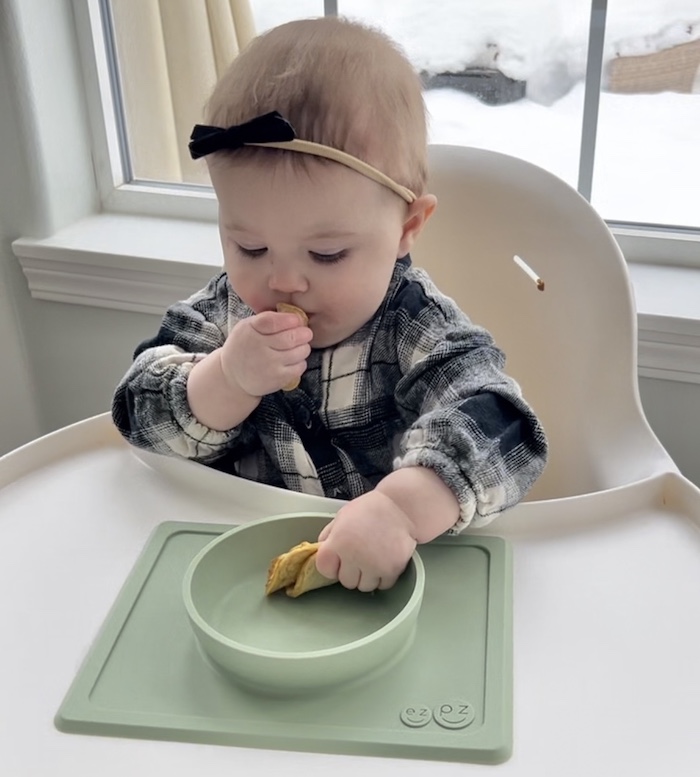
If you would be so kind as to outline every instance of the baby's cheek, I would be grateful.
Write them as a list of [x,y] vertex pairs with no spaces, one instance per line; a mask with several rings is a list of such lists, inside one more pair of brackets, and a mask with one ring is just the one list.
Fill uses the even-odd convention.
[[245,304],[252,309],[255,314],[265,311],[274,310],[275,308],[271,301],[265,299],[259,295],[239,295]]
[[242,301],[256,313],[275,308],[274,300],[270,299],[270,295],[262,277],[256,272],[254,267],[249,266],[244,269],[239,261],[232,260],[228,256],[224,264],[230,286]]
[[245,304],[253,310],[255,314],[268,310],[275,310],[275,305],[274,300],[270,299],[268,295],[255,286],[251,286],[239,283],[231,283],[232,288]]

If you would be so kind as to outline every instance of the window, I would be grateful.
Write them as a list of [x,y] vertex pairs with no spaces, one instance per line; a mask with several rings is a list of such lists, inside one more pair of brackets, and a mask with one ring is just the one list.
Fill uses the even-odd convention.
[[700,157],[695,150],[700,117],[700,8],[695,0],[444,0],[430,4],[415,0],[293,0],[169,0],[168,4],[133,0],[82,0],[89,6],[97,41],[95,52],[105,52],[100,82],[107,132],[114,133],[108,161],[123,189],[209,197],[205,167],[189,159],[186,140],[219,73],[252,36],[290,19],[336,12],[376,24],[399,42],[424,77],[433,142],[481,146],[521,157],[550,170],[582,191],[612,225],[634,230],[637,239],[650,229],[666,240],[700,229]]
[[604,50],[604,78],[600,101],[592,202],[606,218],[617,221],[700,228],[700,156],[697,152],[700,123],[700,4],[691,0],[661,0],[642,3],[629,0],[610,0]]

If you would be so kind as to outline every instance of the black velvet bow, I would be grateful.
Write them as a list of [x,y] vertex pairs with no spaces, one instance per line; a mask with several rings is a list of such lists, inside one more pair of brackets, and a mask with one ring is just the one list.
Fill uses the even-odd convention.
[[196,159],[224,149],[234,150],[250,143],[258,143],[281,142],[295,139],[296,134],[292,126],[276,110],[241,124],[226,128],[196,124],[190,137],[189,149],[192,158]]

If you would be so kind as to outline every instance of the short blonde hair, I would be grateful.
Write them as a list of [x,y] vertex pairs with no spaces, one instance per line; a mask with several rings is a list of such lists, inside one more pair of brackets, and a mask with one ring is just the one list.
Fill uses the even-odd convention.
[[[239,124],[270,111],[279,111],[294,127],[298,138],[338,148],[370,164],[419,195],[424,192],[427,178],[427,139],[426,110],[419,76],[398,46],[382,32],[359,23],[335,17],[291,21],[258,36],[239,54],[217,84],[206,106],[205,120],[208,124],[224,127]],[[247,147],[232,153],[239,158],[278,153],[305,158],[292,163],[308,164],[309,156],[295,152]]]

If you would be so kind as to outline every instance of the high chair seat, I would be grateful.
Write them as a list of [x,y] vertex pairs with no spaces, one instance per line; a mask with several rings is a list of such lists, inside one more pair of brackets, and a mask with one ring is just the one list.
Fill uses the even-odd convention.
[[[465,147],[431,146],[429,190],[438,196],[438,206],[412,253],[415,264],[425,268],[442,291],[455,299],[472,320],[490,330],[507,357],[506,370],[520,382],[525,396],[543,421],[551,445],[549,464],[527,500],[546,500],[602,491],[641,480],[661,472],[678,471],[646,421],[638,393],[636,313],[625,261],[611,232],[592,206],[563,180],[528,162],[496,152]],[[518,255],[543,283],[543,290],[513,259]]]

